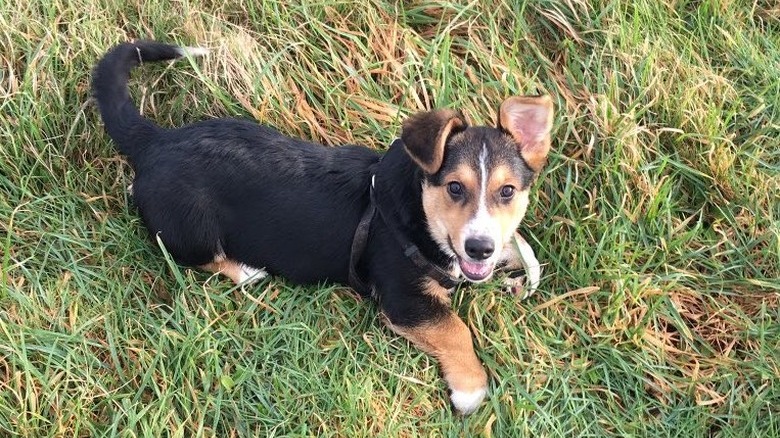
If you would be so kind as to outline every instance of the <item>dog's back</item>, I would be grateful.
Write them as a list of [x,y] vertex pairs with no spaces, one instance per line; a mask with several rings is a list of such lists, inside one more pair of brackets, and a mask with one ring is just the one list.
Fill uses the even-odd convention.
[[269,272],[282,275],[296,282],[347,281],[349,252],[354,230],[367,203],[371,166],[379,160],[376,152],[360,147],[327,147],[284,136],[272,128],[248,120],[228,119],[211,119],[176,129],[163,129],[141,115],[130,99],[127,86],[130,71],[140,63],[176,59],[194,50],[154,42],[123,43],[107,53],[96,68],[93,83],[94,93],[107,131],[122,153],[129,157],[136,174],[133,186],[133,198],[150,233],[159,237],[177,262],[190,266],[206,266],[216,261],[233,260],[242,265],[266,268]]

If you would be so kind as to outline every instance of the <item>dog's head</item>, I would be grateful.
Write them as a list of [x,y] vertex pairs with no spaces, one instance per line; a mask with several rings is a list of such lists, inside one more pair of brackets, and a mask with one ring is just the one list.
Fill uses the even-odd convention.
[[489,278],[501,256],[503,247],[507,244],[526,212],[530,185],[545,164],[550,147],[550,133],[553,117],[553,104],[548,96],[534,97],[511,97],[500,105],[497,127],[469,127],[461,112],[449,110],[439,110],[417,114],[406,120],[403,125],[402,137],[407,153],[424,172],[422,191],[422,203],[431,236],[445,253],[457,258],[460,270],[469,281],[482,282]]

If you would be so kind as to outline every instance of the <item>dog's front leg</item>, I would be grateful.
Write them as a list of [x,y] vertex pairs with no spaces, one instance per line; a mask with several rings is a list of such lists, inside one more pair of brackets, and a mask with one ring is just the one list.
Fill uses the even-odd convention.
[[[479,406],[487,393],[487,376],[482,365],[474,352],[471,334],[465,323],[444,303],[430,297],[409,297],[403,309],[396,309],[392,313],[385,309],[389,327],[395,332],[408,339],[417,347],[436,358],[440,364],[443,375],[451,391],[450,398],[455,408],[462,414],[469,414]],[[411,320],[410,315],[416,315],[416,320]]]
[[[505,262],[504,270],[508,271],[510,274],[505,278],[504,282],[509,292],[519,295],[522,289],[522,294],[521,299],[527,298],[533,294],[540,284],[541,274],[541,266],[533,250],[524,238],[517,232],[515,232],[509,243],[504,247],[502,257]],[[512,276],[510,271],[524,269],[526,280],[523,286],[522,277]]]

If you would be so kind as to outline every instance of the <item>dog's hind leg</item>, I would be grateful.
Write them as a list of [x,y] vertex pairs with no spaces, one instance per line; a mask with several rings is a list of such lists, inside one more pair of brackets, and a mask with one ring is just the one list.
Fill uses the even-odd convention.
[[201,269],[208,271],[225,275],[238,285],[243,284],[251,284],[266,278],[268,275],[267,270],[254,268],[233,260],[218,256],[213,262],[200,266]]

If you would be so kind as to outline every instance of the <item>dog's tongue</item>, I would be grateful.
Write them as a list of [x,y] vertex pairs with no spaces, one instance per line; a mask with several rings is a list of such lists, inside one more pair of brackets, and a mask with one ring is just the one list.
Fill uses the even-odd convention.
[[462,271],[466,277],[472,280],[481,280],[485,278],[490,274],[492,269],[491,264],[488,263],[470,262],[466,260],[460,260],[460,266]]

